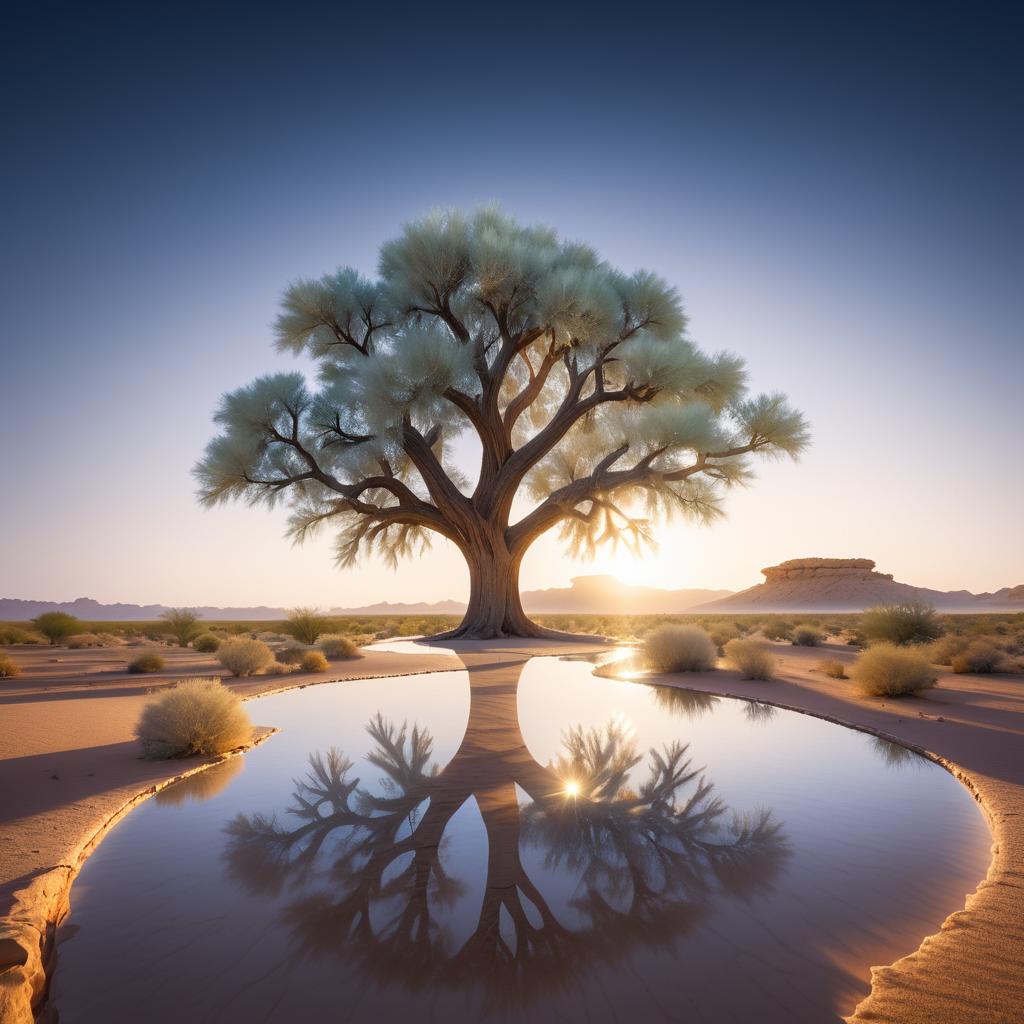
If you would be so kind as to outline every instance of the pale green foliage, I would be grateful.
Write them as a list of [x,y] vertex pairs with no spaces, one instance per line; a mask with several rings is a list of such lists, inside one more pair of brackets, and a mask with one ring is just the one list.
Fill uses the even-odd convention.
[[769,680],[773,678],[776,662],[768,644],[754,640],[736,638],[728,641],[724,647],[725,656],[729,664],[738,671],[741,679],[756,680]]
[[936,685],[937,674],[926,655],[920,651],[887,643],[880,643],[864,651],[853,665],[852,676],[861,692],[869,696],[897,696],[915,693]]
[[[653,519],[680,514],[706,520],[718,514],[722,489],[750,479],[746,454],[797,455],[808,442],[805,421],[778,395],[748,397],[743,363],[732,354],[705,355],[686,334],[687,323],[677,291],[652,272],[620,273],[585,245],[561,240],[551,228],[520,225],[493,207],[471,213],[437,212],[412,223],[381,248],[376,281],[348,269],[291,285],[276,324],[278,348],[312,356],[320,366],[315,389],[297,373],[269,375],[225,396],[216,417],[220,431],[196,469],[204,502],[240,499],[271,504],[287,493],[293,511],[292,534],[299,541],[328,521],[338,532],[337,559],[343,565],[372,550],[393,561],[417,551],[437,532],[467,551],[477,536],[465,515],[506,515],[511,502],[500,488],[535,499],[538,506],[517,525],[500,522],[512,550],[561,522],[576,552],[588,555],[598,544],[646,543]],[[452,465],[451,446],[466,432],[475,434],[489,472],[467,482]],[[459,503],[472,489],[476,503],[469,509]]]
[[233,638],[223,642],[216,653],[223,666],[235,676],[250,676],[270,666],[274,661],[274,655],[268,646],[260,641],[246,638]]
[[251,723],[238,697],[215,679],[185,679],[144,707],[134,734],[141,741],[145,755],[152,758],[163,758],[220,754],[243,745],[250,740],[252,732]]
[[203,653],[212,653],[218,650],[221,642],[219,638],[211,632],[201,633],[192,640],[192,646],[195,651]]
[[328,661],[324,654],[320,651],[313,650],[305,652],[300,663],[301,671],[308,672],[322,672],[328,669]]
[[319,639],[319,645],[325,656],[330,659],[348,659],[362,657],[357,645],[350,637],[339,634],[324,634]]
[[652,671],[662,673],[692,671],[706,671],[714,668],[717,654],[714,643],[705,631],[695,626],[681,626],[666,624],[655,629],[645,638],[642,649],[642,662]]

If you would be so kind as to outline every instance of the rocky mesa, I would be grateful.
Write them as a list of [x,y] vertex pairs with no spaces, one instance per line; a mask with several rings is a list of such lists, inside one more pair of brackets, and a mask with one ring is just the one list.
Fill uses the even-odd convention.
[[1024,611],[1024,587],[1005,588],[995,593],[977,594],[964,590],[946,592],[914,586],[894,580],[893,575],[875,571],[876,561],[865,558],[832,558],[812,557],[793,559],[763,569],[764,582],[722,599],[701,605],[693,610],[703,612],[771,612],[814,611],[855,612],[874,605],[910,601],[926,602],[949,612]]

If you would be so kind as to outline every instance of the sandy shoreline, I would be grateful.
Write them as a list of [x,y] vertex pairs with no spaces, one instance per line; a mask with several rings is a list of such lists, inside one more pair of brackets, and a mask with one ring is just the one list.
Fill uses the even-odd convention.
[[[850,1020],[867,1021],[1017,1024],[1024,1020],[1024,720],[1024,687],[1020,676],[945,676],[929,697],[898,701],[867,701],[854,696],[850,682],[832,680],[813,670],[825,651],[778,646],[782,678],[771,682],[745,682],[729,671],[657,678],[659,683],[761,701],[876,733],[924,752],[947,767],[970,788],[986,812],[994,838],[992,866],[975,894],[913,953],[890,966],[872,970],[872,991]],[[45,982],[44,954],[56,922],[66,913],[71,882],[83,862],[108,829],[136,803],[182,776],[182,763],[141,762],[130,738],[132,725],[148,696],[136,677],[106,681],[83,686],[70,671],[44,684],[42,675],[10,681],[0,692],[5,728],[0,736],[0,792],[4,793],[0,833],[0,1022],[30,1021],[29,999],[37,999]],[[369,650],[364,660],[336,663],[328,674],[238,680],[232,683],[246,698],[326,681],[462,669],[464,664],[440,653],[410,654]],[[503,644],[459,643],[466,664],[517,661],[534,654],[582,653],[584,646],[512,641]],[[829,645],[826,656],[852,661],[855,652]],[[184,774],[205,770],[213,761],[189,765]],[[34,938],[39,950],[24,951]]]

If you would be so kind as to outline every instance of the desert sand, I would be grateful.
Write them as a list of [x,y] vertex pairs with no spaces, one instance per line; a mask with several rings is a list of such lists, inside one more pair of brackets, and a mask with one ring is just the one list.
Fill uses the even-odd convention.
[[[814,669],[823,656],[852,661],[856,653],[841,646],[813,649],[776,645],[781,664],[780,679],[770,682],[743,682],[731,671],[657,677],[658,683],[757,700],[850,725],[902,742],[940,761],[971,789],[986,813],[994,838],[992,866],[976,892],[912,955],[872,971],[872,990],[850,1019],[864,1021],[1012,1024],[1024,1020],[1024,745],[1024,680],[1019,676],[945,676],[926,697],[883,701],[859,699],[849,681],[832,680]],[[0,1020],[4,1024],[31,1020],[30,1003],[46,985],[44,959],[55,924],[68,908],[68,892],[79,867],[109,827],[138,802],[187,772],[199,771],[216,762],[148,762],[140,760],[130,732],[150,687],[169,684],[176,674],[212,674],[216,663],[192,652],[170,652],[168,670],[153,678],[113,672],[108,651],[52,652],[38,650],[23,678],[4,681],[0,690],[4,728],[0,734],[0,790],[4,794],[0,836],[0,968]],[[258,677],[229,683],[246,696],[331,680],[461,669],[464,664],[514,667],[531,655],[601,650],[601,644],[561,645],[544,641],[458,642],[459,660],[443,653],[408,654],[369,650],[362,660],[334,663],[327,674]],[[266,722],[257,737],[268,735],[274,723]],[[249,712],[259,722],[258,702]]]

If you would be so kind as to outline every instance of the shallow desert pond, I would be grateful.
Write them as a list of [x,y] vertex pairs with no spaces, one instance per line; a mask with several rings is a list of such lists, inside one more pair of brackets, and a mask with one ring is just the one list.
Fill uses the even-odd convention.
[[249,755],[169,789],[133,812],[108,836],[80,874],[62,933],[51,998],[62,1022],[439,1021],[827,1021],[849,1012],[868,989],[869,968],[912,952],[987,872],[990,840],[979,811],[966,790],[935,764],[859,733],[791,712],[594,677],[589,663],[537,657],[522,666],[487,665],[467,671],[324,685],[251,702],[253,720],[283,730]]

